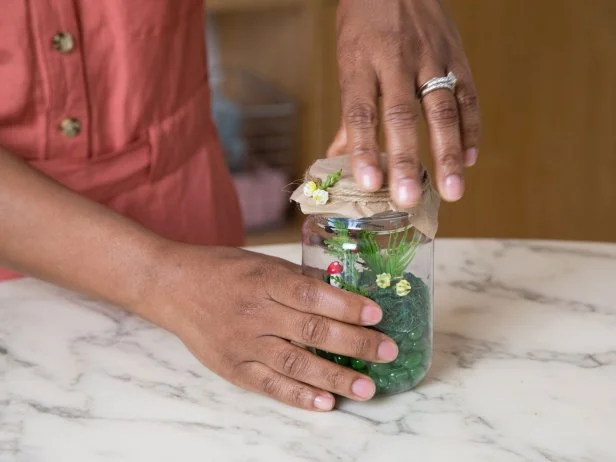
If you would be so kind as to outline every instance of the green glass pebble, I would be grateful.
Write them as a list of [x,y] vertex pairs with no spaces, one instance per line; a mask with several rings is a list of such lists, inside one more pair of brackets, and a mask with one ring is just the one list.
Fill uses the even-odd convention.
[[414,380],[418,380],[422,378],[425,374],[426,370],[423,366],[418,366],[414,368],[409,370],[411,376]]
[[410,381],[411,377],[409,370],[402,368],[398,368],[390,371],[389,375],[389,379],[391,384],[396,384],[400,385]]
[[350,363],[351,362],[349,358],[345,356],[339,355],[335,355],[334,357],[334,361],[338,364],[342,366],[348,366]]
[[369,367],[371,374],[381,375],[385,375],[389,372],[390,366],[387,364],[375,363],[371,363],[370,362]]
[[363,360],[357,359],[353,359],[351,362],[351,364],[352,368],[359,371],[362,370],[366,368],[366,364]]
[[414,340],[410,338],[410,333],[407,333],[405,338],[398,344],[400,353],[401,352],[408,352],[412,350],[415,342]]
[[403,366],[406,358],[405,354],[403,352],[399,352],[399,353],[397,357],[390,365],[395,367],[402,366]]
[[407,332],[396,332],[394,333],[390,333],[388,334],[391,339],[395,341],[399,346],[402,341],[409,336]]
[[424,332],[424,328],[421,326],[419,326],[409,333],[409,338],[412,340],[418,340],[422,337]]
[[388,389],[389,385],[389,381],[387,377],[383,376],[375,376],[377,377],[373,377],[373,379],[375,383],[377,391],[385,391]]
[[427,348],[429,343],[427,339],[424,338],[413,342],[411,349],[415,351],[419,351],[421,352],[426,351]]
[[421,352],[417,351],[413,351],[407,355],[405,359],[404,366],[408,369],[412,369],[416,367],[422,363],[423,356]]

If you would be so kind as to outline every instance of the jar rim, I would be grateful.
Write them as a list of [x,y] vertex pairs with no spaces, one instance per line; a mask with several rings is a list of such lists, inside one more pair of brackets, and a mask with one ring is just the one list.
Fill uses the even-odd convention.
[[405,212],[390,211],[386,212],[383,212],[369,217],[351,218],[340,216],[328,216],[324,217],[324,226],[330,226],[334,227],[342,225],[347,229],[365,229],[366,227],[385,228],[392,230],[394,229],[408,226],[409,213]]

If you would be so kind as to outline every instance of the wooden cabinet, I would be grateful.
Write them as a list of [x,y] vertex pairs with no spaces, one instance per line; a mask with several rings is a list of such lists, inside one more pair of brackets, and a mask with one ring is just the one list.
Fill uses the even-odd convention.
[[[478,165],[468,171],[466,197],[457,204],[442,204],[440,236],[575,239],[616,241],[616,2],[612,0],[447,0],[447,4],[461,32],[478,87],[484,122],[484,135]],[[298,175],[315,159],[323,154],[339,123],[339,101],[335,51],[335,0],[210,0],[210,7],[218,12],[223,59],[226,63],[243,65],[276,82],[297,98],[302,107],[302,147],[296,162]],[[424,156],[431,168],[427,147],[424,141]]]

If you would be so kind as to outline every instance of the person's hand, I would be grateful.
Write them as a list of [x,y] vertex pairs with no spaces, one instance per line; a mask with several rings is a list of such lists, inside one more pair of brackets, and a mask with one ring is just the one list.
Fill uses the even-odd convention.
[[[341,0],[338,9],[338,55],[343,117],[340,130],[328,152],[328,157],[345,153],[352,154],[354,175],[358,183],[367,191],[374,191],[381,187],[384,178],[376,160],[379,149],[377,138],[378,125],[382,123],[386,140],[392,197],[401,207],[415,204],[421,196],[419,171],[420,161],[418,138],[419,115],[422,110],[426,120],[431,150],[435,164],[436,182],[441,195],[445,200],[454,201],[462,197],[464,190],[463,170],[476,162],[480,130],[480,117],[476,93],[468,62],[455,26],[449,18],[439,0]],[[451,71],[457,76],[456,95],[446,88],[428,93],[420,104],[415,94],[421,85],[432,78],[445,76]],[[382,115],[378,111],[378,96],[382,97]]]
[[291,342],[373,362],[391,362],[398,354],[397,345],[382,333],[363,327],[377,324],[382,316],[381,309],[371,300],[335,288],[317,279],[302,275],[301,268],[286,261],[232,248],[204,248],[174,244],[162,252],[161,263],[153,280],[152,289],[137,312],[149,312],[144,316],[175,333],[206,367],[236,385],[258,392],[285,403],[309,410],[331,410],[334,404],[333,393],[357,400],[368,400],[374,395],[375,385],[369,377],[321,358]]

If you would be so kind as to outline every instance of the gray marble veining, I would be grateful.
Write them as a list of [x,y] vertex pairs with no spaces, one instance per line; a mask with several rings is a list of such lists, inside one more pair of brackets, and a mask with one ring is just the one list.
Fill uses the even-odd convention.
[[[515,461],[616,462],[616,250],[616,245],[541,241],[439,240],[436,245],[435,356],[429,376],[415,391],[366,403],[343,401],[333,413],[319,414],[296,410],[230,385],[201,366],[173,336],[117,309],[31,279],[0,284],[0,462],[45,461],[318,461]],[[299,245],[263,247],[259,251],[299,261]]]

